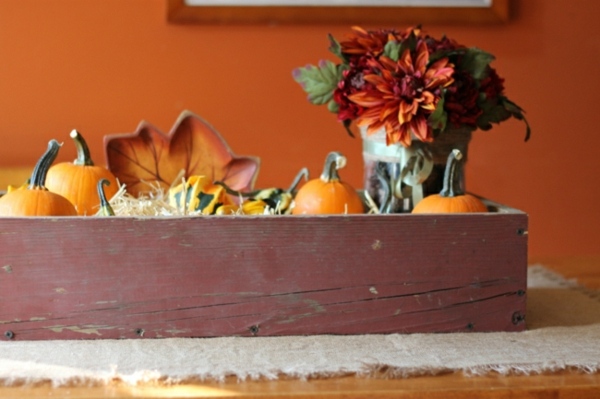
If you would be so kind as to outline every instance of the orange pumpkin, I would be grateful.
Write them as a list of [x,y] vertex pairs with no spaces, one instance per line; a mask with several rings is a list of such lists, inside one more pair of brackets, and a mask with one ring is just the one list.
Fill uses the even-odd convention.
[[449,155],[444,175],[443,187],[440,193],[428,196],[415,205],[412,213],[460,213],[487,212],[487,208],[483,202],[478,198],[470,194],[464,193],[457,184],[456,177],[456,170],[459,162],[462,158],[462,154],[459,150],[455,149]]
[[48,170],[50,166],[57,156],[60,145],[56,140],[51,140],[48,145],[48,149],[38,161],[32,173],[29,185],[25,188],[13,190],[0,197],[0,216],[76,216],[77,213],[72,203],[67,199],[60,195],[47,190],[44,185]]
[[323,171],[320,177],[309,181],[300,188],[295,196],[292,214],[296,215],[303,214],[355,214],[364,212],[364,205],[360,197],[354,188],[347,183],[340,180],[338,170],[344,167],[346,163],[346,158],[338,152],[330,152],[326,159]]
[[114,175],[107,169],[101,166],[95,165],[90,156],[90,152],[86,142],[77,130],[73,130],[69,135],[74,141],[77,148],[77,159],[73,162],[65,162],[54,165],[49,169],[46,182],[46,187],[51,191],[59,194],[70,200],[75,206],[79,215],[83,216],[96,214],[100,208],[100,200],[97,194],[97,185],[100,180],[106,179],[111,183],[104,192],[108,199],[112,198],[118,191],[118,184]]

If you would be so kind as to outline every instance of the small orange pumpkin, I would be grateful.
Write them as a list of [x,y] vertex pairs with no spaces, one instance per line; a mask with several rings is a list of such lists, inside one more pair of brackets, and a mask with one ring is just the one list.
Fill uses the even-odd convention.
[[50,166],[57,156],[60,145],[56,140],[51,140],[46,151],[38,161],[32,173],[30,183],[27,187],[13,190],[0,197],[0,216],[76,216],[77,213],[73,205],[69,200],[58,194],[49,191],[44,185],[48,170]]
[[323,171],[320,177],[309,181],[300,188],[295,196],[292,214],[296,215],[303,214],[351,214],[364,213],[364,205],[360,197],[354,188],[349,184],[340,180],[338,170],[344,167],[346,163],[346,159],[340,152],[330,152],[326,159]]
[[470,194],[465,193],[458,186],[455,175],[457,166],[462,157],[462,153],[455,148],[449,155],[444,175],[443,183],[443,187],[440,193],[428,196],[415,205],[412,213],[462,213],[487,212],[487,208],[483,202],[478,198]]
[[48,172],[46,183],[46,187],[51,191],[59,194],[70,200],[75,206],[79,215],[83,216],[96,214],[100,206],[100,200],[97,194],[97,185],[100,180],[106,179],[111,183],[104,192],[108,199],[112,198],[118,191],[118,184],[114,175],[107,169],[101,166],[95,165],[91,158],[89,149],[84,139],[77,130],[71,131],[70,136],[74,141],[77,148],[77,159],[73,162],[62,162],[51,167]]

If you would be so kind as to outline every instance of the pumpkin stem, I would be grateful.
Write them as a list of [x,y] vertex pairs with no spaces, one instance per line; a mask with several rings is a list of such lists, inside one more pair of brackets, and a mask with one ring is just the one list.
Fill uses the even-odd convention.
[[449,155],[448,158],[444,174],[443,183],[443,187],[439,194],[443,197],[452,197],[459,196],[464,194],[457,183],[456,178],[456,170],[458,166],[460,160],[462,160],[463,156],[462,152],[457,149],[453,149]]
[[214,181],[214,184],[223,187],[226,193],[233,196],[247,198],[253,197],[257,195],[264,190],[260,189],[252,191],[247,192],[243,192],[235,190],[228,186],[225,182],[221,181]]
[[103,188],[103,186],[107,186],[111,184],[109,180],[105,178],[102,179],[97,182],[97,190],[100,201],[100,209],[99,214],[103,216],[114,216],[115,213],[107,198]]
[[77,159],[73,163],[76,165],[90,166],[94,166],[90,153],[89,148],[86,142],[81,134],[77,130],[73,129],[70,134],[70,137],[74,140],[77,150]]
[[47,174],[50,167],[56,158],[58,154],[59,148],[62,146],[55,140],[53,139],[49,141],[47,150],[40,158],[33,169],[28,188],[31,189],[45,189],[45,183]]
[[328,154],[326,158],[324,166],[323,171],[320,177],[324,182],[328,182],[334,180],[340,180],[340,177],[338,173],[338,170],[346,166],[346,157],[339,152],[333,151]]
[[308,180],[309,174],[308,168],[304,167],[299,172],[295,177],[290,186],[286,191],[287,193],[291,193],[295,191],[303,177],[305,181]]

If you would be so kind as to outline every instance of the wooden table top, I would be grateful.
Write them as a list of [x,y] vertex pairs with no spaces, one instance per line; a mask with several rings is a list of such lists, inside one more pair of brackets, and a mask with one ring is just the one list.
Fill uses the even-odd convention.
[[[479,377],[467,377],[459,373],[401,379],[386,379],[384,375],[367,378],[360,378],[351,376],[303,381],[298,380],[254,381],[239,383],[233,379],[220,383],[184,384],[172,386],[130,386],[117,382],[107,386],[87,387],[66,387],[54,388],[47,384],[30,387],[0,387],[0,398],[42,398],[49,397],[72,398],[275,398],[366,398],[373,399],[394,398],[463,399],[482,398],[497,399],[518,398],[527,399],[560,398],[595,399],[600,398],[600,373],[586,374],[575,372],[562,372],[550,375],[508,376],[490,375]],[[576,278],[581,285],[591,289],[600,289],[600,255],[587,257],[541,258],[530,259],[530,264],[540,263],[568,278]]]

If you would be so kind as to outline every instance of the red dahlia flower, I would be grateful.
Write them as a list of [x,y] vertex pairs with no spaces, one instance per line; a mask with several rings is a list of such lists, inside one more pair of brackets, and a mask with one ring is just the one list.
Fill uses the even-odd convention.
[[477,83],[473,77],[466,73],[455,73],[454,77],[455,83],[447,89],[444,106],[448,116],[448,121],[455,127],[459,127],[465,125],[476,128],[477,124],[477,119],[482,113],[482,109],[478,106],[479,90]]
[[488,72],[486,77],[481,81],[480,86],[481,86],[480,90],[485,93],[487,99],[494,99],[503,93],[504,89],[504,79],[499,77],[495,69],[488,67]]

